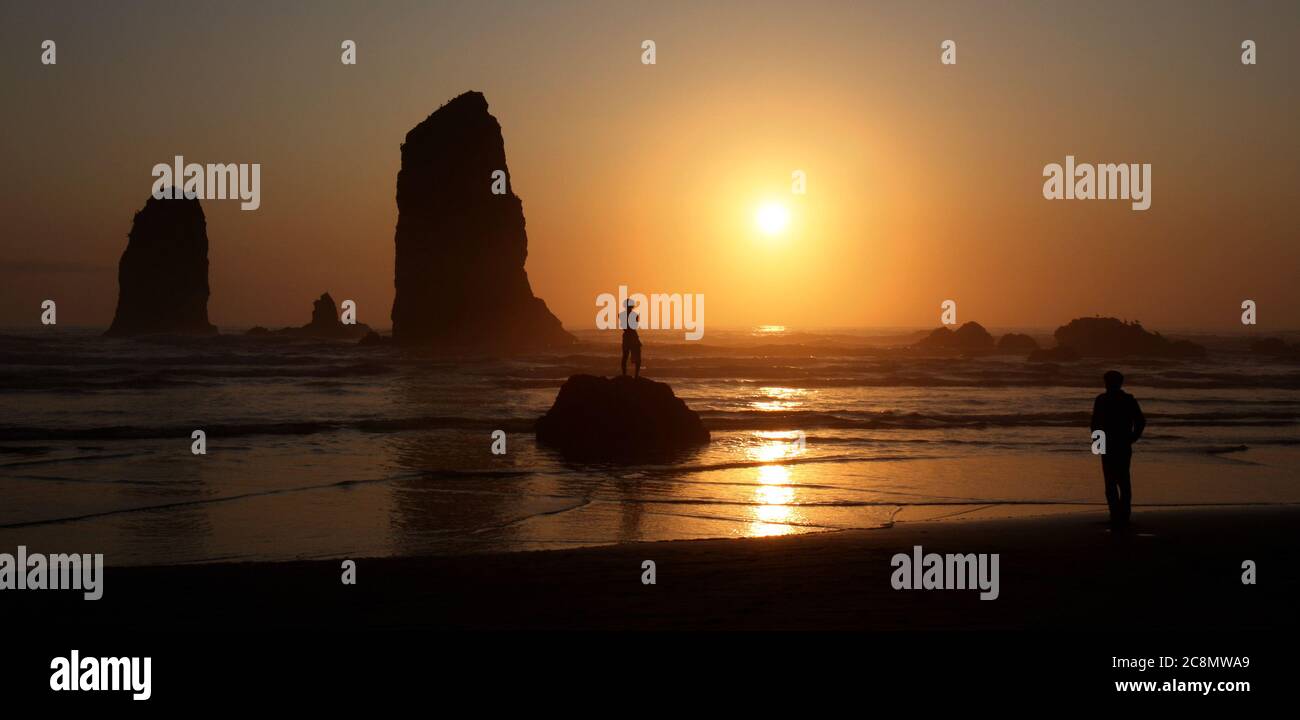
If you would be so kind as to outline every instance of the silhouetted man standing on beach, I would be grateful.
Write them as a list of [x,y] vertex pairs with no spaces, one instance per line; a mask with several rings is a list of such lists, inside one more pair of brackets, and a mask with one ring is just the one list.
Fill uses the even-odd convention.
[[621,370],[624,377],[626,375],[628,357],[630,353],[635,367],[635,373],[634,377],[639,378],[639,373],[641,366],[641,344],[636,329],[639,324],[639,316],[634,311],[635,302],[629,299],[625,312],[621,314],[620,324],[623,329],[622,342]]
[[1102,430],[1105,434],[1104,452],[1101,457],[1105,487],[1105,494],[1113,524],[1122,525],[1128,522],[1131,506],[1130,464],[1132,456],[1132,445],[1141,437],[1146,423],[1145,418],[1136,399],[1130,394],[1121,390],[1124,379],[1121,373],[1112,369],[1104,374],[1105,392],[1096,397],[1091,422],[1091,431]]

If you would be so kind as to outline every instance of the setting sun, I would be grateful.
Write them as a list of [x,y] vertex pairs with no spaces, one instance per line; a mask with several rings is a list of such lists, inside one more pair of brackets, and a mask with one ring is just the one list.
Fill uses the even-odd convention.
[[775,235],[783,231],[789,225],[790,213],[786,207],[778,203],[766,203],[759,208],[756,214],[756,223],[761,232],[767,235]]

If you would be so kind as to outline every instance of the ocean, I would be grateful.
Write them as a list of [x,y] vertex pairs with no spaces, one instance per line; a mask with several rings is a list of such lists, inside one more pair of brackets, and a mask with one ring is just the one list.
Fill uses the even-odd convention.
[[[645,332],[645,377],[668,383],[713,432],[710,445],[662,464],[631,466],[571,463],[535,443],[531,429],[569,375],[618,373],[617,333],[579,332],[580,344],[565,352],[509,361],[482,359],[438,360],[380,347],[298,339],[246,337],[235,332],[208,339],[109,340],[90,330],[0,331],[0,551],[25,544],[35,552],[103,552],[109,566],[502,552],[660,540],[732,538],[889,527],[896,522],[1103,510],[1100,462],[1090,453],[1089,414],[1105,369],[1120,368],[1150,421],[1133,463],[1135,520],[1144,507],[1300,503],[1300,366],[1250,355],[1245,338],[1211,340],[1206,359],[1030,363],[1017,356],[926,357],[865,330],[810,332],[761,328],[709,332],[698,344]],[[206,455],[191,453],[194,430],[206,433]],[[491,453],[494,430],[506,432],[506,454]]]

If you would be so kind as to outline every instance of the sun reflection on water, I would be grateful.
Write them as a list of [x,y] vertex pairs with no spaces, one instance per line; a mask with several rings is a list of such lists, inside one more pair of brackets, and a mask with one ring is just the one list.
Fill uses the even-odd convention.
[[769,386],[759,388],[757,392],[763,399],[751,401],[749,404],[752,409],[768,412],[795,409],[804,406],[803,398],[808,391],[798,388]]
[[754,433],[754,439],[759,441],[748,449],[748,456],[755,461],[767,463],[756,468],[757,472],[754,500],[756,504],[753,511],[754,519],[750,524],[749,533],[753,536],[773,536],[793,533],[794,529],[790,523],[798,519],[799,514],[794,504],[796,497],[795,484],[792,480],[790,468],[779,461],[799,456],[805,452],[802,433],[795,431],[762,431]]

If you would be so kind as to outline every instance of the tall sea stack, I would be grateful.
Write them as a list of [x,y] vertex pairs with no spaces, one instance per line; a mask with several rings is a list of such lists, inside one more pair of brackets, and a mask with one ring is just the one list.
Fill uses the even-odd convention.
[[217,334],[217,328],[208,322],[207,303],[209,295],[208,272],[208,243],[204,213],[198,199],[157,199],[150,196],[143,209],[137,212],[119,266],[119,296],[114,320],[106,336],[129,336],[149,334]]
[[[391,316],[395,341],[402,345],[478,351],[532,350],[565,345],[574,341],[541,299],[533,295],[526,272],[527,240],[521,202],[510,185],[500,125],[490,113],[484,95],[471,91],[456,97],[409,131],[401,148],[401,167],[397,180],[398,223],[396,228],[395,297]],[[505,172],[505,194],[493,194],[494,172]]]

